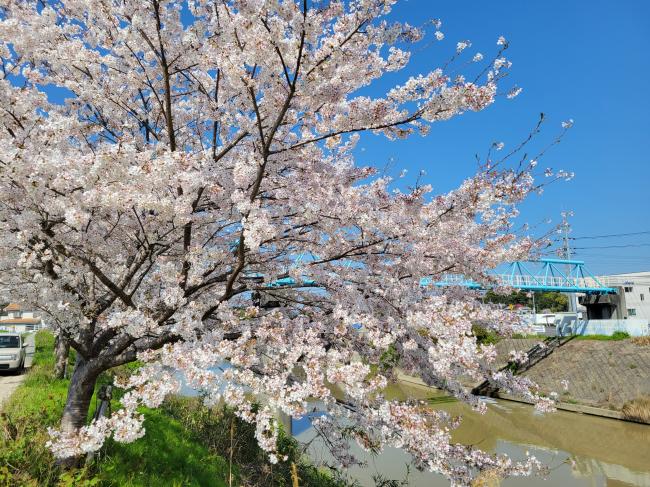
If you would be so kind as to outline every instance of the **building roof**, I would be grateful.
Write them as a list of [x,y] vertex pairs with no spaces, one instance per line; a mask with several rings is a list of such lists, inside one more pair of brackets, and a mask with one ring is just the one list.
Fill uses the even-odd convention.
[[6,318],[4,319],[0,319],[0,325],[26,324],[38,324],[42,322],[41,318]]
[[7,311],[19,311],[21,310],[21,306],[19,304],[15,303],[10,303],[2,310]]
[[642,271],[638,272],[625,273],[613,274],[608,275],[611,277],[650,277],[650,271]]

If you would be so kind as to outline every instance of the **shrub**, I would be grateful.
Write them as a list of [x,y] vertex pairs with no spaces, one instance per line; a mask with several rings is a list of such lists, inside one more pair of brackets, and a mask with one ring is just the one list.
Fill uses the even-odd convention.
[[621,340],[630,338],[630,337],[629,333],[622,331],[615,331],[612,335],[612,339],[615,340]]
[[644,423],[650,424],[650,396],[642,396],[626,403],[624,405],[622,409],[622,413],[626,419]]
[[494,344],[498,342],[501,338],[492,330],[490,330],[480,325],[474,324],[472,327],[472,331],[477,340],[477,344]]

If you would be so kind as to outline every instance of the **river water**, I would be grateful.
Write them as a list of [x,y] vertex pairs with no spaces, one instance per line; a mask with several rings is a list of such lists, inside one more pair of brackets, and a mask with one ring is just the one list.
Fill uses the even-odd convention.
[[[526,450],[551,469],[546,477],[509,478],[499,484],[487,484],[494,487],[650,487],[650,426],[562,411],[544,414],[535,412],[532,406],[508,401],[492,400],[485,415],[479,415],[463,404],[429,389],[400,382],[384,392],[387,397],[393,399],[409,398],[428,400],[432,407],[444,409],[454,415],[463,416],[461,426],[454,432],[453,440],[465,444],[472,444],[486,451],[507,454],[514,459],[524,460]],[[380,475],[388,479],[401,480],[405,478],[410,458],[407,454],[397,449],[386,449],[380,455],[372,456],[353,444],[352,449],[356,456],[366,462],[366,467],[352,467],[348,472],[350,477],[357,480],[361,486],[375,487],[373,476]],[[334,463],[323,443],[317,438],[308,418],[290,420],[292,433],[300,442],[311,442],[308,452],[311,461],[317,465]],[[419,472],[411,467],[408,478],[410,487],[448,487],[449,483],[444,477],[427,472]],[[197,392],[185,386],[180,394],[192,396]]]
[[[474,413],[465,405],[455,401],[447,401],[429,390],[400,384],[386,393],[394,398],[409,397],[430,400],[434,407],[444,409],[455,415],[462,415],[463,420],[453,439],[460,443],[476,445],[484,450],[507,454],[516,459],[524,459],[526,451],[534,455],[551,469],[546,477],[510,478],[497,485],[504,487],[538,486],[595,487],[650,487],[650,426],[561,411],[546,414],[536,413],[532,406],[506,401],[493,401],[485,415]],[[365,468],[356,467],[349,470],[351,477],[358,480],[362,486],[374,486],[373,476],[379,474],[388,479],[405,479],[409,456],[398,449],[388,449],[375,457],[354,446],[353,451],[368,463]],[[411,467],[408,486],[417,487],[447,487],[450,483],[441,476],[425,472],[418,472]],[[292,430],[297,439],[305,442],[313,439],[315,435],[308,419],[294,420],[292,422]],[[322,443],[316,438],[309,448],[309,456],[314,463],[331,463],[331,457]]]

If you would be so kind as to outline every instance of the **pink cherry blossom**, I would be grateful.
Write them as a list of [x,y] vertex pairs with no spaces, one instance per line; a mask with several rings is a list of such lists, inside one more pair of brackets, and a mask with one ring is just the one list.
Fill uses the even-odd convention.
[[[7,298],[37,305],[79,356],[60,428],[50,430],[52,453],[63,458],[99,449],[107,437],[127,443],[145,434],[138,406],[156,407],[179,388],[179,373],[190,386],[204,391],[208,404],[226,403],[244,420],[255,423],[258,443],[278,462],[276,411],[301,418],[316,399],[328,414],[316,422],[342,466],[355,463],[342,432],[352,424],[357,443],[367,448],[400,447],[411,454],[417,466],[445,474],[457,485],[467,485],[480,471],[497,469],[503,476],[529,474],[541,468],[533,456],[520,463],[452,442],[451,433],[460,420],[412,401],[400,403],[383,399],[381,392],[396,376],[394,364],[384,367],[387,356],[394,356],[400,368],[484,411],[485,403],[462,386],[464,379],[485,380],[552,409],[552,399],[541,397],[527,378],[494,370],[495,348],[478,346],[471,325],[478,323],[507,335],[515,330],[518,317],[483,304],[471,290],[421,285],[450,271],[490,286],[489,270],[507,261],[526,258],[539,244],[512,231],[518,204],[538,187],[529,171],[488,166],[448,193],[434,195],[428,185],[397,192],[389,178],[355,164],[354,149],[364,131],[394,139],[428,133],[431,124],[492,105],[509,61],[497,54],[494,71],[464,76],[456,65],[402,78],[382,96],[358,92],[390,71],[399,73],[409,63],[408,45],[424,36],[419,28],[385,19],[395,1],[373,0],[322,3],[257,0],[116,2],[63,0],[56,2],[8,2],[0,19],[0,195],[1,258]],[[125,383],[121,409],[89,425],[85,424],[91,391],[101,372],[138,359],[145,364]],[[62,104],[50,102],[42,87],[54,85],[70,95]],[[180,17],[184,6],[193,14],[190,24]]]

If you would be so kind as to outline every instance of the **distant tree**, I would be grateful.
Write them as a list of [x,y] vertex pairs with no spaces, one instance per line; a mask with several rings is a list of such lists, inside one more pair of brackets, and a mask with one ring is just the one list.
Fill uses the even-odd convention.
[[533,295],[527,291],[517,290],[507,294],[500,294],[488,289],[484,297],[484,302],[499,304],[507,306],[516,306],[518,305],[530,307],[532,309],[534,303],[536,311],[548,310],[552,312],[559,312],[568,310],[568,300],[565,294],[557,292],[534,292],[535,299],[533,303]]
[[535,302],[537,310],[540,311],[548,309],[552,312],[561,312],[568,311],[568,299],[566,295],[558,292],[545,292],[541,293],[535,293]]
[[[502,56],[508,42],[499,38],[496,57],[466,76],[438,69],[409,78],[377,98],[356,93],[387,73],[405,68],[410,57],[404,46],[422,36],[420,29],[383,19],[393,2],[384,0],[313,2],[239,0],[149,1],[31,0],[4,2],[0,12],[0,251],[6,283],[16,298],[45,307],[77,356],[60,429],[51,431],[53,452],[62,459],[98,449],[111,434],[118,441],[133,441],[144,434],[138,405],[157,406],[180,386],[172,370],[182,371],[190,385],[207,391],[207,401],[224,401],[257,427],[258,443],[276,459],[276,408],[298,418],[308,412],[308,399],[319,399],[329,413],[317,424],[342,465],[353,463],[344,432],[369,449],[392,445],[407,449],[419,465],[466,485],[479,470],[497,470],[503,475],[528,473],[538,463],[532,459],[519,463],[450,442],[456,419],[413,403],[395,404],[378,394],[394,376],[392,370],[371,374],[391,347],[404,370],[484,410],[485,404],[462,387],[461,378],[491,379],[548,407],[550,400],[538,397],[527,380],[493,372],[494,349],[478,346],[470,328],[476,321],[505,332],[513,318],[457,289],[434,292],[420,288],[419,279],[452,270],[478,280],[505,260],[526,257],[534,242],[510,231],[516,204],[536,189],[531,173],[535,160],[511,169],[492,155],[459,189],[437,196],[421,185],[406,193],[392,191],[389,179],[354,165],[353,150],[362,131],[397,139],[428,131],[431,123],[491,105],[510,62]],[[124,408],[87,426],[86,419],[96,380],[103,371],[138,359],[147,364],[125,385]],[[285,292],[276,308],[255,307],[251,294]],[[43,86],[69,95],[64,104],[50,102]],[[233,365],[220,375],[211,369],[225,361]],[[338,386],[343,396],[336,398],[328,385]],[[266,399],[259,409],[253,407],[254,398]],[[454,58],[470,45],[460,42]]]
[[485,295],[484,300],[485,302],[490,303],[500,304],[508,306],[513,305],[511,306],[517,305],[528,306],[532,301],[527,292],[523,291],[516,291],[506,294],[497,293],[492,290],[488,290]]

